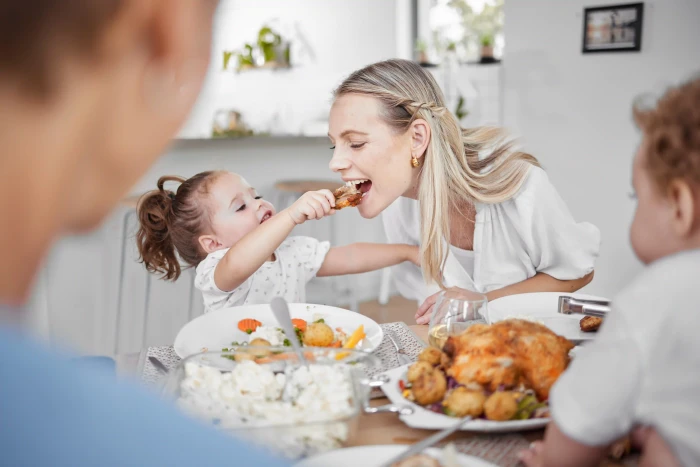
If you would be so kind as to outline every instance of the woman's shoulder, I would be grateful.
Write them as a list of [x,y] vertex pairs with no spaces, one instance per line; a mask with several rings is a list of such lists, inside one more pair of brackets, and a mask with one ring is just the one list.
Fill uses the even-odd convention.
[[512,215],[530,215],[535,210],[552,208],[559,202],[560,198],[557,191],[550,181],[546,171],[540,167],[535,165],[531,165],[526,173],[521,186],[513,197],[500,203],[483,205],[482,210],[494,212],[503,212]]
[[528,194],[537,192],[551,185],[547,172],[542,167],[534,165],[531,165],[526,175],[521,188],[518,194]]
[[527,204],[535,202],[540,203],[546,203],[552,200],[552,195],[557,192],[550,180],[546,171],[542,168],[535,165],[531,165],[526,175],[520,188],[513,198],[504,204],[520,205],[524,203]]

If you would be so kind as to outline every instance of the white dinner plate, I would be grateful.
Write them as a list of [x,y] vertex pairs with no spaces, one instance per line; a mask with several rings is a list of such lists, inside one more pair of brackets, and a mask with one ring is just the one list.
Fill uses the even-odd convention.
[[[269,305],[247,305],[222,309],[202,315],[186,324],[179,332],[174,343],[174,349],[178,356],[182,358],[201,352],[205,349],[215,351],[230,347],[232,342],[248,342],[249,336],[237,328],[239,320],[246,318],[253,318],[268,326],[278,326],[277,322]],[[367,351],[372,351],[379,346],[383,338],[383,331],[377,323],[361,314],[331,306],[308,304],[288,304],[292,318],[300,318],[310,322],[321,317],[332,329],[339,328],[349,335],[363,324],[366,337],[356,348]]]
[[583,299],[594,300],[607,300],[607,299],[590,295],[578,294],[568,294],[553,292],[545,292],[541,293],[531,293],[507,296],[488,303],[487,320],[489,324],[515,317],[528,317],[542,323],[557,334],[573,341],[587,341],[595,338],[596,332],[581,332],[579,322],[584,316],[579,314],[568,315],[558,314],[558,300],[560,296],[572,296]]
[[[409,404],[415,409],[411,415],[401,415],[400,418],[406,425],[415,428],[441,430],[453,426],[455,422],[455,418],[429,410],[404,398],[399,387],[399,380],[404,380],[410,364],[396,368],[384,373],[388,378],[388,382],[382,385],[381,389],[393,404]],[[493,433],[500,433],[524,431],[543,428],[549,421],[549,417],[525,420],[495,421],[480,419],[465,422],[462,426],[462,431]]]
[[[332,451],[317,455],[303,460],[295,465],[295,467],[354,467],[358,466],[369,467],[375,467],[383,465],[388,461],[410,448],[410,446],[392,445],[377,445],[375,446],[366,446],[346,448]],[[457,458],[459,467],[496,467],[496,465],[475,457],[458,453]],[[424,453],[441,461],[442,459],[442,449],[430,448],[424,451]]]

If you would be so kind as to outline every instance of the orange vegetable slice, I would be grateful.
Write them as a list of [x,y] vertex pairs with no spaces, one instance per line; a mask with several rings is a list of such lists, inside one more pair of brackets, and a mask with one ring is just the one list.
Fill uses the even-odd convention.
[[238,329],[242,331],[242,332],[251,333],[257,329],[257,328],[263,324],[255,319],[248,318],[238,321]]
[[297,328],[303,332],[305,332],[307,328],[307,323],[304,319],[295,318],[291,320],[293,325]]

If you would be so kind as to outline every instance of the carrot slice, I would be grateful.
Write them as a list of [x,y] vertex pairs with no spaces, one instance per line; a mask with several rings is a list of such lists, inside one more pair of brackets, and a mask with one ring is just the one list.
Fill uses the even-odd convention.
[[340,348],[341,346],[341,342],[340,340],[336,340],[336,341],[332,343],[329,347],[334,348]]
[[304,319],[295,318],[291,320],[293,325],[297,328],[303,332],[305,332],[307,328],[307,323]]
[[248,318],[238,321],[238,329],[243,332],[250,333],[256,330],[256,329],[263,324],[255,319]]

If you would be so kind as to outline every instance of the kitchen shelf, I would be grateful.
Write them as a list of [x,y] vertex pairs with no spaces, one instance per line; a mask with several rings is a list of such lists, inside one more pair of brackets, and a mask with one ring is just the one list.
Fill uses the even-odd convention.
[[174,142],[177,144],[186,144],[190,142],[212,142],[216,141],[229,142],[233,141],[240,142],[244,142],[248,141],[252,142],[279,141],[302,141],[306,140],[311,141],[328,141],[328,136],[286,135],[249,135],[251,136],[229,137],[195,137],[191,138],[183,137],[174,138]]

